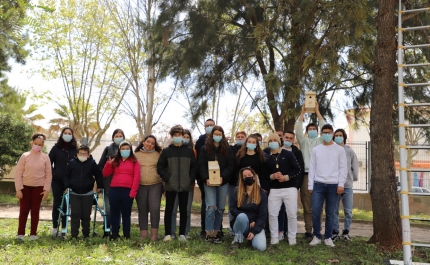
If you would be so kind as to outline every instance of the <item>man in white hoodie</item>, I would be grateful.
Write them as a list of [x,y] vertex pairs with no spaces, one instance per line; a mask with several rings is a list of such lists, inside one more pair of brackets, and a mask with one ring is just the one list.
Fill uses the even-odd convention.
[[305,111],[305,107],[303,104],[301,114],[296,124],[296,134],[297,140],[300,146],[300,149],[303,155],[304,165],[304,172],[302,185],[300,188],[300,196],[303,207],[305,227],[305,237],[308,239],[312,239],[312,216],[311,199],[311,195],[308,191],[307,182],[308,184],[308,178],[309,164],[312,151],[313,148],[323,143],[322,137],[318,137],[318,129],[322,130],[321,129],[325,122],[322,116],[319,111],[319,106],[317,101],[315,105],[315,110],[318,120],[319,127],[314,123],[309,123],[306,127],[305,131],[308,137],[307,138],[303,132],[303,122]]
[[326,246],[334,247],[332,240],[332,234],[335,215],[335,210],[339,196],[344,193],[344,187],[348,173],[346,156],[344,148],[338,145],[333,142],[333,127],[327,124],[322,127],[321,134],[324,143],[313,148],[310,160],[308,180],[308,189],[311,194],[312,216],[313,230],[314,236],[309,245],[314,246],[320,244],[322,238],[321,231],[321,214],[324,200],[326,204],[325,213],[326,211],[324,242]]

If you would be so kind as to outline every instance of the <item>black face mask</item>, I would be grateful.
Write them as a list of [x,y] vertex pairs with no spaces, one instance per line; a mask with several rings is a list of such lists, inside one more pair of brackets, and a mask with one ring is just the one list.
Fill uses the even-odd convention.
[[255,181],[253,177],[247,177],[243,180],[244,182],[244,184],[248,186],[252,186],[253,185]]

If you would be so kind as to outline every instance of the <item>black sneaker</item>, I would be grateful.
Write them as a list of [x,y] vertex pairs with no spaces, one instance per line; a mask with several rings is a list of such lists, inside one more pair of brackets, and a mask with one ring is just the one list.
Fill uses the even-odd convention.
[[223,241],[223,239],[218,235],[213,237],[212,236],[213,243],[218,244],[222,243]]
[[211,235],[206,235],[205,237],[205,241],[208,242],[213,242],[213,237],[209,236]]
[[342,235],[343,239],[348,241],[352,239],[351,238],[349,235],[349,230],[344,230]]
[[310,233],[306,232],[305,235],[305,239],[310,240],[314,239],[313,238],[312,233]]
[[201,231],[199,235],[200,238],[206,238],[206,232],[205,231]]
[[224,235],[223,231],[219,231],[217,235],[219,237],[222,239],[224,238]]
[[111,241],[115,241],[120,239],[120,236],[118,235],[110,235],[110,239]]
[[336,241],[340,239],[339,234],[339,232],[334,230],[333,230],[331,239],[333,240],[331,241]]
[[104,232],[103,237],[104,238],[110,238],[111,236],[110,232]]

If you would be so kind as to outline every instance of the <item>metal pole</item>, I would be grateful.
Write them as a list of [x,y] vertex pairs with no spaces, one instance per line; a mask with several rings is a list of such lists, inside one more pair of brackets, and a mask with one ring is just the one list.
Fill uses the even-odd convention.
[[401,198],[401,212],[403,248],[403,260],[405,265],[412,265],[411,248],[410,223],[408,195],[409,194],[408,187],[407,173],[406,156],[405,130],[404,105],[404,96],[403,73],[403,52],[402,45],[403,41],[402,30],[402,25],[401,0],[399,0],[398,27],[398,99],[399,127],[400,169],[399,168],[400,176],[401,190],[400,194]]

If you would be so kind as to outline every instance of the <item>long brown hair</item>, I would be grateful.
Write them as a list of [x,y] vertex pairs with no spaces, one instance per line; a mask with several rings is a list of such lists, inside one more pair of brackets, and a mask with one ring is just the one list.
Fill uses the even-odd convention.
[[149,135],[145,136],[143,140],[138,143],[140,144],[136,147],[135,152],[139,152],[142,148],[144,146],[144,142],[149,138],[155,139],[154,140],[155,144],[154,149],[156,152],[160,153],[162,150],[157,141],[156,137],[153,135]]
[[185,134],[189,135],[190,139],[189,144],[188,142],[188,146],[189,146],[194,149],[194,144],[192,135],[190,131],[191,130],[185,129],[184,130],[184,136]]
[[220,144],[220,148],[219,151],[220,155],[225,156],[223,157],[228,157],[229,152],[229,148],[230,148],[227,141],[225,137],[225,134],[223,128],[220,126],[214,126],[209,136],[210,137],[207,137],[205,145],[205,149],[207,153],[211,153],[213,149],[214,151],[215,149],[215,142],[213,139],[213,135],[215,130],[222,132],[222,138],[219,144]]
[[255,151],[258,156],[260,157],[260,161],[263,162],[267,161],[266,160],[266,155],[265,157],[264,153],[259,144],[258,138],[254,135],[251,135],[247,137],[245,143],[239,150],[236,155],[236,162],[239,163],[241,159],[245,156],[247,152],[247,148],[246,145],[249,139],[251,138],[256,140],[256,147]]
[[243,181],[243,173],[245,170],[249,170],[253,174],[254,180],[254,181],[251,194],[248,199],[248,203],[254,203],[258,205],[258,203],[259,205],[261,200],[260,187],[258,184],[258,176],[254,170],[250,167],[246,167],[239,170],[239,180],[237,196],[237,207],[239,208],[243,205],[243,201],[245,196],[246,190],[246,186]]

